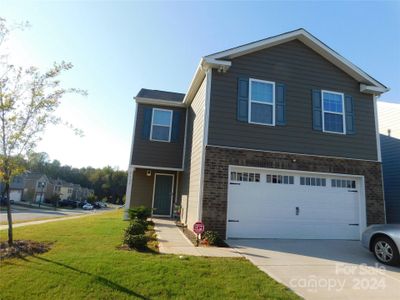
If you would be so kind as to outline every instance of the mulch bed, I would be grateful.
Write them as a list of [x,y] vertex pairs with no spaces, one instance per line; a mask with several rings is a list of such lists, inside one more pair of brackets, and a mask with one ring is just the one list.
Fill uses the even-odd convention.
[[39,242],[28,240],[16,240],[11,248],[9,247],[7,242],[0,242],[0,260],[11,258],[19,258],[31,255],[40,254],[47,252],[51,249],[52,243],[48,242]]
[[[176,222],[177,227],[182,231],[187,238],[191,241],[194,246],[196,246],[196,236],[194,233],[181,223],[180,222]],[[200,239],[199,246],[206,247],[228,247],[229,249],[229,245],[222,241],[221,244],[217,245],[208,245],[207,243],[203,243],[205,242],[201,240]]]

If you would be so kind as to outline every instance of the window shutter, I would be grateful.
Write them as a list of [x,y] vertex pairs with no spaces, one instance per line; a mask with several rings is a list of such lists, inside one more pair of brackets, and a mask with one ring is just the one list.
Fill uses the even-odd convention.
[[249,94],[249,79],[246,77],[241,77],[239,78],[238,79],[238,87],[237,108],[237,117],[238,121],[248,122],[248,104],[249,98],[248,100]]
[[181,113],[180,111],[173,111],[171,135],[171,142],[178,142],[179,138],[180,125]]
[[276,92],[275,90],[276,96],[275,113],[276,121],[276,125],[286,125],[286,115],[285,110],[286,106],[285,101],[285,85],[283,84],[278,84],[280,83],[276,84]]
[[142,138],[146,140],[149,140],[150,138],[151,125],[152,117],[152,108],[146,107],[144,109],[143,125],[142,130]]
[[319,90],[312,90],[312,100],[313,120],[313,129],[315,130],[322,131],[322,108],[321,95],[321,91]]
[[345,95],[345,104],[346,130],[346,134],[355,134],[354,115],[354,109],[352,96],[348,95]]

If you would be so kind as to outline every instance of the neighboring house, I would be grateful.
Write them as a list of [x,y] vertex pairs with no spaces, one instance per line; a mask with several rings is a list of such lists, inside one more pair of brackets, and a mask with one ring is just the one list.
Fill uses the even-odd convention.
[[31,202],[44,202],[46,198],[46,193],[48,193],[48,186],[49,180],[46,175],[38,173],[28,173],[23,176],[24,185],[23,201]]
[[[24,189],[24,184],[23,177],[21,176],[15,176],[12,181],[10,185],[10,200],[15,201],[13,202],[18,202],[22,200],[22,197]],[[5,184],[0,182],[0,194],[1,196],[3,192],[5,187]]]
[[74,184],[65,182],[63,182],[60,188],[60,200],[72,200],[72,197],[74,189]]
[[63,181],[59,179],[49,179],[49,181],[47,191],[45,196],[46,200],[50,200],[54,198],[52,197],[59,196],[60,196],[61,192],[61,186],[63,185]]
[[126,208],[141,205],[153,208],[153,215],[168,217],[173,215],[173,208],[179,205],[181,222],[191,229],[196,221],[204,222],[206,230],[215,230],[224,238],[287,238],[310,239],[359,239],[361,231],[369,224],[385,223],[379,139],[376,106],[377,97],[389,89],[370,76],[303,29],[300,29],[206,56],[202,58],[186,94],[142,89],[135,98],[137,105],[127,187]]
[[80,185],[78,184],[73,184],[73,188],[72,199],[78,201],[79,201],[83,200],[82,193],[82,189]]
[[18,202],[22,200],[22,197],[24,189],[24,183],[23,176],[15,176],[12,181],[10,185],[10,200],[15,201],[13,202]]
[[381,135],[380,136],[382,156],[382,160],[384,184],[385,199],[387,219],[387,223],[400,223],[400,104],[384,102],[378,102],[379,127]]

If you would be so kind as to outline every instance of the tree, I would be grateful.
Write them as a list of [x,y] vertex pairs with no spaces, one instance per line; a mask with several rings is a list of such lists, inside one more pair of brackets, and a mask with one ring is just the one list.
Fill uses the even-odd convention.
[[[73,88],[64,88],[61,84],[59,77],[63,72],[71,69],[74,65],[65,62],[54,63],[52,67],[43,73],[35,67],[16,66],[9,63],[7,54],[0,53],[0,152],[0,180],[5,183],[5,189],[3,193],[7,197],[8,237],[8,243],[10,247],[13,243],[12,218],[9,198],[9,188],[12,178],[22,172],[24,168],[22,161],[35,147],[48,124],[60,124],[61,119],[56,117],[54,113],[60,104],[63,96],[70,93],[75,94],[86,95],[85,91]],[[4,43],[12,32],[5,19],[0,18],[0,52],[3,48]],[[74,131],[79,134],[79,130]]]

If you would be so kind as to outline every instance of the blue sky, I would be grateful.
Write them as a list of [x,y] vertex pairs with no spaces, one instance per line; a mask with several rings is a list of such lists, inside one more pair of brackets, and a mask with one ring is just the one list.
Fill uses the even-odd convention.
[[391,88],[390,92],[382,96],[381,100],[400,103],[400,2],[299,2],[141,2],[49,1],[45,2],[29,1],[2,1],[0,5],[0,16],[10,21],[29,21],[33,27],[15,35],[16,58],[44,68],[54,61],[69,60],[75,65],[74,69],[63,77],[65,85],[87,89],[89,97],[67,97],[59,112],[62,117],[85,131],[85,137],[81,138],[75,136],[65,128],[57,127],[49,128],[38,148],[49,153],[51,158],[78,167],[90,165],[96,167],[108,165],[126,169],[128,163],[135,106],[132,98],[142,87],[181,92],[186,92],[201,56],[302,27],[307,30],[372,76]]

